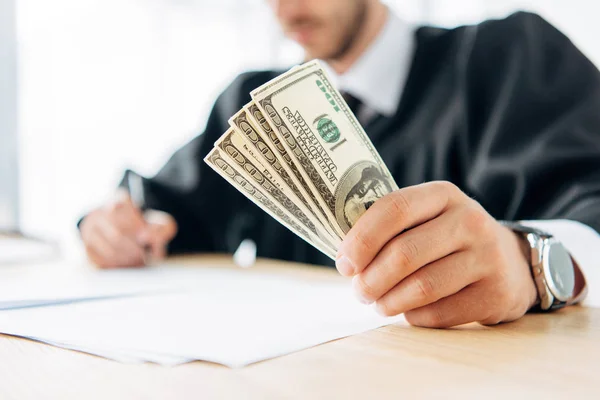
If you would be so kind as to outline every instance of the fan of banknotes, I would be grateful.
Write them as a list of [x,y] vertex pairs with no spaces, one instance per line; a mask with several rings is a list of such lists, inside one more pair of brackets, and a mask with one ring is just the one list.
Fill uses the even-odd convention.
[[322,66],[317,60],[295,67],[251,92],[252,101],[228,120],[230,127],[215,144],[205,160],[217,173],[279,222],[329,257],[334,259],[342,239],[365,211],[378,199],[397,188],[395,181],[357,119],[340,94],[333,86]]

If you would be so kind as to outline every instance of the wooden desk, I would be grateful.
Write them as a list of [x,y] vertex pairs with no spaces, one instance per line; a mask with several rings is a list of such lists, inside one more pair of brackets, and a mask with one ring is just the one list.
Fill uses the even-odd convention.
[[[236,370],[201,362],[171,368],[154,365],[127,365],[22,339],[0,336],[0,399],[183,399],[187,398],[280,399],[295,399],[456,398],[572,398],[576,394],[589,398],[600,398],[600,309],[573,308],[548,315],[529,315],[517,322],[490,328],[477,325],[471,325],[449,330],[433,330],[402,326],[391,326]],[[332,270],[270,261],[261,261],[254,269],[274,271],[304,279],[319,280],[343,279]],[[232,266],[228,257],[197,257],[178,260],[191,265],[200,262],[220,263],[226,268]]]

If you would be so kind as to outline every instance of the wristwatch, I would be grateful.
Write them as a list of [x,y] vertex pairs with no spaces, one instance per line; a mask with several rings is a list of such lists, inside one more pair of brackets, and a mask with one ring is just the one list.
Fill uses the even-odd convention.
[[538,294],[538,301],[537,306],[540,311],[551,311],[573,303],[576,274],[574,263],[569,253],[561,243],[549,233],[514,222],[499,221],[505,226],[517,233],[522,235],[530,249],[530,264],[531,270]]

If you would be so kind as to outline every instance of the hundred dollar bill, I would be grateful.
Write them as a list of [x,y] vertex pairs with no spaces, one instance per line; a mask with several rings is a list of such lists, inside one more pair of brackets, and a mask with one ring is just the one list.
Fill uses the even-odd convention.
[[249,180],[230,164],[230,161],[224,157],[220,148],[213,148],[204,160],[210,167],[249,199],[283,225],[307,242],[332,259],[335,259],[335,251],[322,244],[317,240],[313,242],[312,234],[290,218],[288,214],[282,210],[279,206],[263,195],[261,191]]
[[248,145],[244,136],[234,129],[229,129],[214,145],[222,150],[221,156],[230,161],[230,165],[247,179],[252,182],[261,193],[286,213],[294,221],[298,223],[311,233],[311,237],[314,236],[313,241],[318,240],[331,249],[336,250],[341,242],[339,238],[333,236],[317,221],[311,220],[310,211],[300,202],[296,201],[294,196],[285,185],[280,182],[266,170],[265,166]]
[[254,126],[261,128],[258,131],[261,137],[270,147],[274,152],[275,157],[276,157],[288,176],[293,182],[297,188],[310,203],[311,207],[322,224],[330,228],[339,238],[343,237],[335,227],[322,206],[315,196],[306,180],[299,170],[296,164],[287,152],[279,137],[272,128],[270,124],[255,103],[252,102],[244,107],[248,120],[254,123]]
[[[312,194],[300,183],[286,164],[289,157],[278,141],[268,123],[254,104],[250,103],[232,117],[229,122],[234,129],[243,136],[251,148],[249,150],[252,155],[258,154],[258,162],[265,167],[264,174],[289,198],[296,203],[300,203],[309,211],[310,215],[318,220],[322,226],[329,227],[328,232],[332,231],[327,218],[321,207],[314,203]],[[274,137],[276,143],[270,142],[269,135]],[[277,146],[280,148],[273,151],[272,146]],[[336,234],[335,238],[340,239]]]
[[289,71],[251,92],[254,102],[273,128],[283,146],[312,192],[318,203],[324,210],[339,235],[346,234],[366,210],[378,199],[398,188],[388,169],[358,121],[317,61],[312,61]]

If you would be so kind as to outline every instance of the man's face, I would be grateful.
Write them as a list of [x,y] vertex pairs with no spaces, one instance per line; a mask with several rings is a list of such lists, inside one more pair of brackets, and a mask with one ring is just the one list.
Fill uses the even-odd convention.
[[362,25],[365,14],[366,0],[269,0],[270,5],[286,36],[300,44],[304,49],[309,58],[317,58],[326,60],[337,59],[347,51]]

